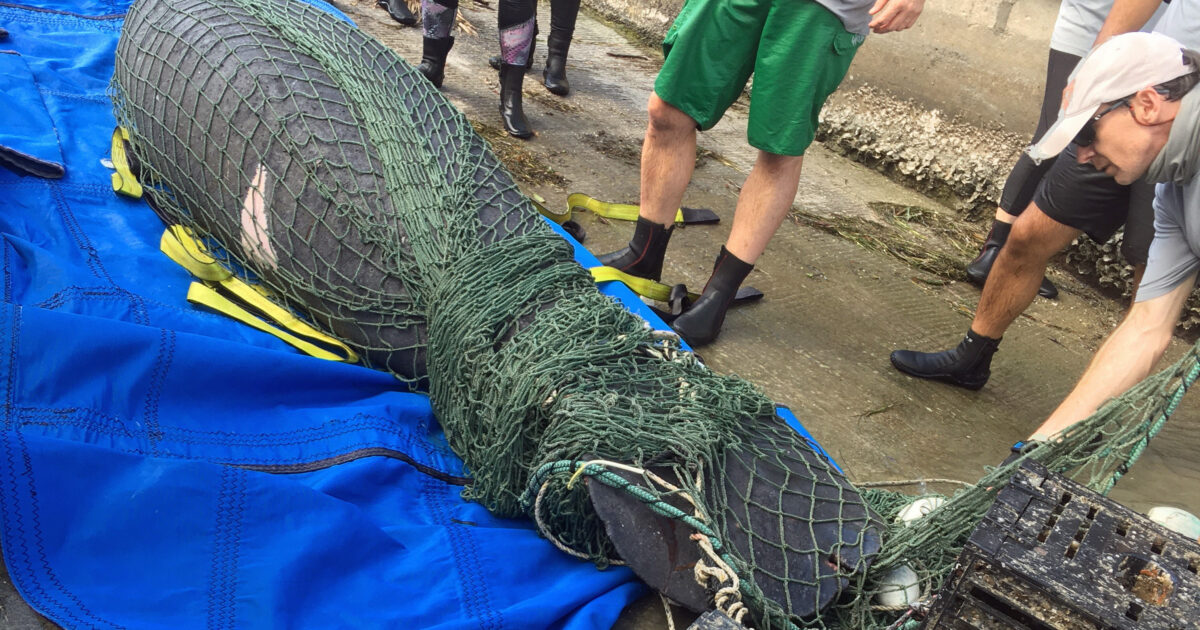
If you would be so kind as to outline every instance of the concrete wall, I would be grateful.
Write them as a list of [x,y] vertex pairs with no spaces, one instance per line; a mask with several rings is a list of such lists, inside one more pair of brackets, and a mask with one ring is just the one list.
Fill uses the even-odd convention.
[[[959,116],[975,124],[987,127],[999,126],[1022,133],[1032,132],[1041,102],[1049,37],[1058,10],[1059,0],[928,0],[917,26],[905,32],[868,37],[851,68],[845,87],[854,88],[864,84],[883,89],[901,99],[910,99],[929,109],[937,109],[952,117]],[[583,0],[586,5],[627,25],[649,41],[660,40],[681,6],[683,0]]]
[[869,36],[852,67],[848,87],[866,84],[883,89],[902,99],[911,99],[929,109],[936,109],[983,126],[999,125],[1020,133],[1032,133],[1042,100],[1049,39],[1059,4],[1058,0],[929,0],[916,26],[906,32]]

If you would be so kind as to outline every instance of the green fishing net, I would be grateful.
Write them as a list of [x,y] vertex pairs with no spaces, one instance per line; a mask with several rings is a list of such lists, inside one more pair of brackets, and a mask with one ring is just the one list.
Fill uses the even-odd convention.
[[[589,494],[604,485],[655,517],[680,524],[702,571],[692,579],[721,608],[753,627],[883,628],[903,613],[874,604],[877,576],[901,564],[914,568],[927,589],[936,589],[1006,474],[998,470],[912,526],[885,524],[911,497],[883,490],[860,491],[776,414],[773,403],[747,381],[710,372],[669,333],[658,332],[596,290],[587,271],[574,262],[572,247],[546,226],[466,118],[395,53],[339,18],[304,2],[277,0],[140,0],[130,9],[118,47],[112,97],[141,181],[163,222],[191,227],[224,265],[269,291],[270,296],[357,350],[365,364],[392,372],[405,387],[428,392],[438,419],[472,476],[463,494],[501,516],[530,516],[554,543],[601,566],[623,561]],[[1181,378],[1177,374],[1143,390],[1094,418],[1062,442],[1032,453],[1056,469],[1073,469],[1101,486],[1118,476],[1162,414],[1156,400]]]

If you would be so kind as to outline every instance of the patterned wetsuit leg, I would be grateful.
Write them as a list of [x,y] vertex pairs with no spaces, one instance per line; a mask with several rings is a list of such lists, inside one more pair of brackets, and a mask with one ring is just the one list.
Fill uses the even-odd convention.
[[528,61],[536,29],[536,0],[499,0],[498,22],[501,56],[503,63],[514,65],[525,65]]
[[458,0],[421,0],[421,12],[424,37],[431,39],[444,39],[449,37],[454,24],[459,3]]

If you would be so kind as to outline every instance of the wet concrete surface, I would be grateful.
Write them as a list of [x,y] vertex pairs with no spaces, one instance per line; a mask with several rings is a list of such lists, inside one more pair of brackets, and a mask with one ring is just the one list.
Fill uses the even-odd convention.
[[[991,382],[978,393],[906,377],[889,366],[888,353],[899,348],[934,350],[954,346],[966,331],[980,291],[965,283],[949,281],[797,219],[785,222],[747,282],[765,292],[765,300],[730,312],[719,340],[699,352],[712,369],[745,377],[793,411],[855,481],[947,478],[973,481],[1006,456],[1009,445],[1034,429],[1067,393],[1106,334],[1118,322],[1123,306],[1060,271],[1051,272],[1062,293],[1058,302],[1039,299],[1009,331],[994,362]],[[478,34],[459,33],[446,70],[444,93],[495,142],[501,156],[522,156],[513,167],[527,192],[540,194],[550,207],[563,207],[570,192],[583,192],[607,200],[637,203],[640,146],[646,123],[645,105],[662,56],[630,42],[618,31],[586,14],[580,16],[568,69],[573,93],[564,99],[550,94],[540,83],[550,3],[538,6],[544,35],[525,86],[526,112],[538,135],[528,142],[498,136],[498,79],[486,59],[497,51],[495,3],[463,3],[462,14]],[[678,229],[668,252],[664,280],[702,286],[730,226],[738,190],[756,154],[744,141],[746,107],[738,103],[714,129],[699,136],[701,156],[683,205],[713,208],[722,218],[722,224]],[[871,204],[881,202],[954,215],[952,210],[816,144],[808,152],[794,210],[814,216],[880,221]],[[1112,495],[1138,511],[1169,504],[1200,514],[1200,405],[1193,394]],[[336,3],[362,27],[415,64],[420,60],[421,30],[397,24],[371,0],[341,0]],[[624,246],[633,224],[604,220],[582,211],[574,216],[587,230],[587,247],[598,254]],[[661,627],[662,603],[647,597],[619,623],[622,628]],[[907,236],[915,247],[946,248],[936,235],[915,229]],[[1167,358],[1178,357],[1188,344],[1176,339]],[[6,623],[19,617],[0,617],[4,627],[41,627]],[[0,608],[17,616],[10,597]]]

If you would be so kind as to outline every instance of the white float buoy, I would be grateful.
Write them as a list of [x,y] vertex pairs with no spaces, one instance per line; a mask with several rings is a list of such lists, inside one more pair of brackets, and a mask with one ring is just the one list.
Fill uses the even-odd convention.
[[884,606],[905,606],[910,605],[918,601],[920,597],[919,577],[908,565],[899,565],[889,570],[881,576],[875,587],[877,592],[874,598],[877,604]]
[[1193,540],[1200,539],[1200,518],[1187,511],[1178,508],[1167,506],[1159,506],[1151,509],[1147,512],[1147,517],[1166,528],[1179,533]]
[[939,496],[926,496],[915,500],[900,510],[895,519],[895,523],[905,522],[906,526],[912,522],[925,516],[944,503],[946,498]]

